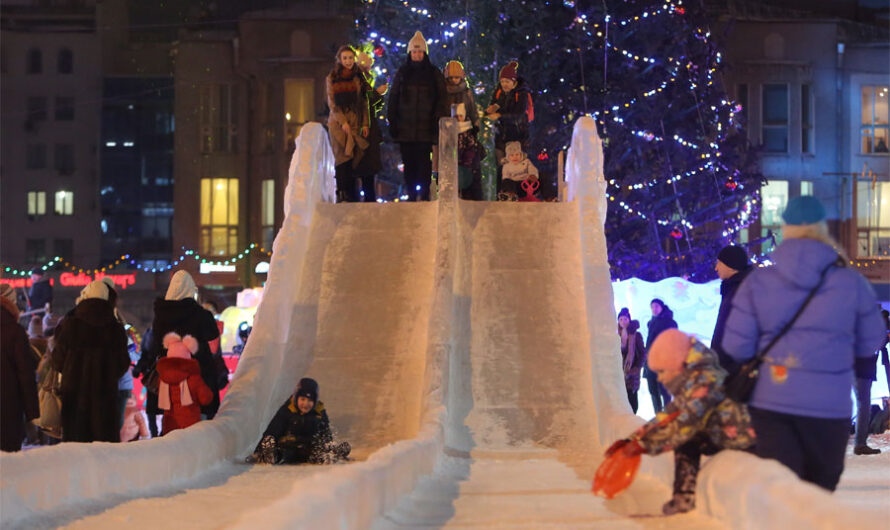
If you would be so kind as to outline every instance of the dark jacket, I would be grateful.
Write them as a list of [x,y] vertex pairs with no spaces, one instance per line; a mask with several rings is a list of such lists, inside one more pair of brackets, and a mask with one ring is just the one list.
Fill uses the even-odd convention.
[[653,316],[648,323],[648,332],[646,342],[646,347],[647,351],[650,349],[652,344],[659,334],[668,329],[675,329],[679,327],[673,317],[673,312],[667,305],[663,305],[663,311],[657,316]]
[[296,399],[293,395],[279,408],[262,437],[273,436],[282,452],[282,460],[286,463],[301,463],[321,461],[319,457],[333,440],[328,417],[322,402],[318,401],[314,409],[307,414],[301,414],[296,404]]
[[526,85],[524,80],[520,77],[515,88],[508,93],[499,87],[493,95],[490,105],[496,104],[500,106],[496,112],[501,115],[497,122],[495,140],[496,145],[499,149],[503,149],[507,142],[516,141],[522,142],[525,151],[529,136],[529,124],[527,112],[530,96],[530,92]]
[[0,298],[2,305],[0,309],[0,451],[20,451],[24,433],[24,421],[39,417],[39,407],[36,382],[36,368],[26,332],[18,323],[18,310],[13,303],[4,298]]
[[[200,421],[201,405],[209,404],[213,397],[212,393],[201,377],[199,364],[197,360],[171,357],[164,357],[158,361],[157,368],[161,381],[169,386],[171,408],[164,412],[162,433],[166,434],[174,430],[186,428]],[[184,405],[181,400],[181,385],[187,385],[192,402],[190,405]]]
[[734,367],[734,363],[730,357],[724,353],[720,347],[725,329],[726,320],[728,319],[732,304],[732,300],[738,288],[744,280],[754,268],[748,267],[747,269],[740,271],[731,277],[721,282],[720,292],[722,296],[714,331],[711,342],[711,348],[717,353],[721,366],[732,373]]
[[40,309],[44,308],[46,303],[51,303],[53,300],[53,289],[48,277],[44,276],[40,280],[32,284],[28,294],[29,298],[29,309]]
[[413,142],[436,143],[438,139],[438,122],[440,118],[448,116],[448,100],[444,77],[440,70],[432,65],[426,54],[421,62],[414,62],[408,57],[406,61],[399,69],[394,77],[390,90],[387,114],[390,134],[395,142]]
[[90,442],[95,441],[119,442],[120,430],[120,412],[118,408],[118,381],[130,365],[126,333],[121,323],[115,318],[112,306],[106,300],[91,298],[82,301],[67,314],[56,329],[52,357],[53,367],[61,373],[62,433],[64,441]]
[[367,139],[369,145],[355,170],[356,175],[365,177],[374,176],[382,170],[382,162],[380,148],[383,139],[380,127],[379,115],[382,111],[384,103],[384,97],[376,91],[372,85],[373,79],[369,74],[363,74],[362,78],[363,92],[365,93],[369,107],[369,134]]
[[638,331],[640,327],[639,321],[633,319],[628,326],[627,333],[628,337],[627,344],[621,348],[622,358],[622,362],[626,361],[631,345],[633,345],[634,351],[634,356],[629,370],[625,370],[624,374],[626,387],[632,391],[638,391],[640,383],[640,371],[645,364],[646,354],[642,336]]
[[209,342],[219,337],[219,330],[216,321],[211,313],[202,307],[192,297],[179,300],[167,300],[163,298],[156,298],[154,305],[154,318],[152,324],[152,338],[148,350],[144,351],[136,370],[142,374],[160,358],[166,356],[166,350],[163,346],[163,336],[172,331],[182,336],[191,335],[198,340],[199,350],[193,356],[199,363],[202,378],[213,394],[213,398],[209,404],[201,407],[201,412],[211,419],[216,413],[220,405],[217,373],[210,348]]

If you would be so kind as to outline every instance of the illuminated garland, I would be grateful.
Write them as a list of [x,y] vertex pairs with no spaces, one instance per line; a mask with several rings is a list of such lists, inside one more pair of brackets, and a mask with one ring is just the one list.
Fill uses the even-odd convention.
[[[270,258],[273,253],[257,243],[252,243],[234,257],[227,260],[214,261],[203,257],[194,250],[183,248],[183,254],[176,260],[164,267],[149,267],[136,262],[129,253],[122,255],[113,262],[103,267],[93,269],[78,267],[58,256],[54,257],[45,264],[39,267],[43,271],[47,271],[56,267],[79,273],[85,273],[93,275],[114,269],[124,262],[128,262],[138,270],[154,273],[168,271],[184,262],[188,256],[201,263],[215,265],[231,265],[248,257],[251,251],[256,251]],[[3,266],[3,272],[11,275],[27,277],[34,268]]]

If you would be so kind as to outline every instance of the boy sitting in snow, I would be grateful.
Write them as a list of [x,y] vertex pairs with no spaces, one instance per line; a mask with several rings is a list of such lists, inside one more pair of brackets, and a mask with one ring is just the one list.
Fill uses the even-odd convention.
[[499,200],[504,200],[517,201],[521,191],[521,183],[526,180],[533,181],[537,181],[539,176],[537,168],[529,161],[526,155],[522,150],[521,142],[515,141],[511,141],[506,144],[506,158],[502,170],[502,181],[501,192],[498,197]]
[[274,464],[333,463],[341,459],[347,459],[350,449],[348,442],[334,443],[328,418],[323,403],[318,400],[318,384],[314,379],[304,378],[299,382],[295,392],[280,408],[271,421],[253,454],[247,461]]
[[668,515],[690,511],[695,507],[695,486],[702,454],[711,455],[723,449],[747,449],[755,443],[755,437],[747,407],[726,397],[722,386],[727,373],[719,364],[715,352],[682,332],[672,328],[660,334],[651,347],[648,360],[649,367],[675,398],[651,420],[625,439],[617,441],[607,450],[606,456],[622,450],[628,457],[644,453],[654,455],[673,450],[675,457],[675,472],[672,499],[663,506],[663,513]]

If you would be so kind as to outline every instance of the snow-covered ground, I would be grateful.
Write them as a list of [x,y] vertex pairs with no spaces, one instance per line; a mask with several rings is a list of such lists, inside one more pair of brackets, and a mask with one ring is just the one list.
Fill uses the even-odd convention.
[[[552,528],[710,528],[831,527],[862,514],[865,526],[885,509],[890,480],[888,456],[852,457],[840,492],[833,497],[801,483],[783,468],[742,453],[719,454],[703,469],[697,513],[668,518],[658,515],[670,492],[671,457],[645,458],[637,481],[628,492],[609,502],[590,495],[590,481],[604,446],[641,423],[627,405],[615,330],[615,306],[602,227],[605,204],[600,145],[591,119],[578,121],[568,164],[570,202],[555,204],[462,203],[455,199],[454,126],[446,122],[440,154],[440,198],[432,204],[330,205],[332,158],[321,126],[306,125],[299,139],[286,192],[286,221],[278,236],[265,295],[252,334],[218,418],[162,438],[131,444],[69,444],[0,456],[1,524],[9,528],[74,527],[308,528],[525,527]],[[336,431],[355,446],[356,462],[332,466],[249,466],[242,464],[274,411],[304,374],[316,377]]]

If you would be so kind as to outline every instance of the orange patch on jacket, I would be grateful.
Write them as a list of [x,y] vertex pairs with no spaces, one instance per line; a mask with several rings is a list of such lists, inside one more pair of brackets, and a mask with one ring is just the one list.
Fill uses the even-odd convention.
[[787,367],[782,365],[771,365],[770,369],[770,373],[772,378],[774,382],[781,384],[787,382],[788,374]]

